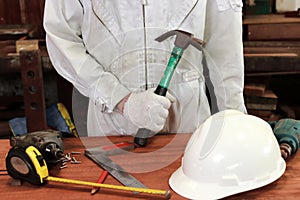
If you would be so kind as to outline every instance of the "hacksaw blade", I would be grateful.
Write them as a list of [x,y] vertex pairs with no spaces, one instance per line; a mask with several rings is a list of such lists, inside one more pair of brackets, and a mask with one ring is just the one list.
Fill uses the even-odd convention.
[[98,154],[92,153],[87,150],[85,150],[85,155],[88,157],[105,170],[107,171],[115,178],[121,183],[126,186],[130,187],[147,188],[147,187],[134,177],[123,169],[122,167],[113,162],[110,158],[103,154]]

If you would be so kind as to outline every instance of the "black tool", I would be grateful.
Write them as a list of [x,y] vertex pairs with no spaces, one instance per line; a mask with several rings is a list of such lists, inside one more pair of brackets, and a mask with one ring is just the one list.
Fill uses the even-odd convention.
[[26,147],[30,145],[37,147],[42,154],[48,164],[52,164],[56,163],[61,160],[60,159],[64,157],[64,149],[62,140],[62,136],[61,132],[54,130],[47,130],[43,131],[38,131],[27,133],[23,135],[19,136],[14,136],[10,138],[10,144],[13,148],[18,147]]

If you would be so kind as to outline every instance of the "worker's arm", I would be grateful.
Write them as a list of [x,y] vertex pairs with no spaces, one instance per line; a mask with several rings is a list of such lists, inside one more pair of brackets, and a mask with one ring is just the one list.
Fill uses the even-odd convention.
[[212,101],[212,108],[214,112],[227,109],[236,109],[246,113],[243,97],[244,73],[243,48],[242,37],[242,0],[212,0],[207,2],[207,9],[204,40],[206,43],[205,49],[207,52],[205,56],[205,61],[209,70],[209,76],[205,76],[211,80],[211,86],[208,81],[209,92],[216,101]]
[[88,52],[81,37],[81,23],[83,19],[83,10],[79,1],[61,0],[46,0],[44,16],[44,26],[46,34],[47,49],[52,63],[59,74],[69,81],[84,95],[89,97],[105,111],[111,112],[122,98],[129,94],[129,90],[121,84],[118,80],[112,73],[105,71],[103,66],[92,57]]

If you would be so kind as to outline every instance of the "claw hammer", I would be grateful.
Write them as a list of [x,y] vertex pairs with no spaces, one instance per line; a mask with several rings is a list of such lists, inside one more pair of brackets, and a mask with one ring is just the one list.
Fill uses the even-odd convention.
[[[195,38],[194,38],[192,34],[187,32],[177,30],[173,30],[163,34],[154,40],[161,42],[172,36],[176,36],[174,43],[175,46],[174,46],[169,59],[168,64],[165,70],[164,75],[161,80],[154,93],[161,96],[166,96],[167,91],[172,77],[177,65],[179,62],[184,51],[190,44],[201,51],[204,44],[202,40]],[[134,139],[134,143],[140,146],[146,146],[148,136],[149,138],[151,131],[151,130],[144,128],[140,128],[137,133]]]

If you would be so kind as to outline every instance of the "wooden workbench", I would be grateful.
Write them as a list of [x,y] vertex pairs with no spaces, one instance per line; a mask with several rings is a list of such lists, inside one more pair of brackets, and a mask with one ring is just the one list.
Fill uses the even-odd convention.
[[[62,183],[50,182],[43,186],[35,186],[28,183],[24,183],[20,186],[14,186],[10,185],[11,178],[7,175],[0,175],[0,187],[1,199],[10,200],[22,199],[41,200],[48,200],[70,199],[74,200],[91,199],[108,199],[112,200],[117,199],[163,199],[162,197],[154,195],[138,194],[134,194],[130,192],[102,189],[93,196],[90,193],[90,188],[86,186],[72,185],[67,185]],[[296,155],[287,162],[287,169],[283,176],[278,180],[264,187],[226,198],[227,199],[270,199],[274,200],[281,199],[295,199],[299,198],[300,192],[300,157]],[[168,153],[163,154],[159,157],[151,159],[145,157],[143,164],[150,165],[163,162],[167,157],[171,157],[177,154],[180,155],[185,145],[171,145],[175,141],[180,141],[184,144],[188,141],[190,134],[181,134],[183,135],[171,136],[162,135],[149,139],[147,148],[137,148],[132,152],[140,153],[153,152],[157,149],[165,148],[167,144],[170,145]],[[95,182],[102,171],[102,169],[82,154],[75,155],[76,159],[81,161],[81,164],[68,164],[67,168],[60,170],[53,167],[50,172],[52,176]],[[154,189],[158,189],[169,190],[168,180],[171,175],[181,164],[181,159],[179,158],[161,169],[150,172],[140,173],[131,173],[139,180],[148,187]],[[108,140],[97,138],[82,138],[82,140],[74,138],[64,139],[65,149],[65,153],[75,151],[83,153],[84,149],[83,144],[92,146],[107,145]],[[0,169],[5,169],[4,160],[9,147],[8,140],[0,140]],[[115,142],[132,141],[132,137],[110,137],[109,141]],[[122,185],[110,176],[108,176],[104,183],[109,184]],[[171,190],[171,199],[176,200],[185,199]],[[122,164],[129,164],[132,163],[128,160]]]

